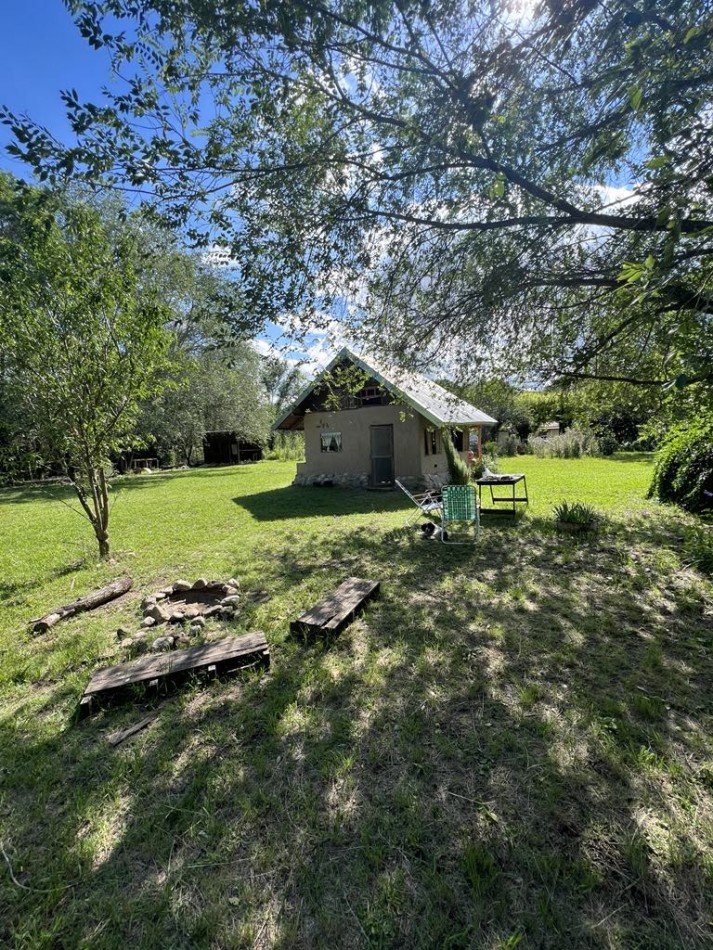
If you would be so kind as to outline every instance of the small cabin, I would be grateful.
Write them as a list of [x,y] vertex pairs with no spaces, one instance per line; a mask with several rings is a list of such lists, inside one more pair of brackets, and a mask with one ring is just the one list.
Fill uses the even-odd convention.
[[389,488],[398,479],[411,488],[440,486],[448,482],[448,467],[442,444],[443,429],[450,431],[456,447],[464,459],[479,456],[485,428],[496,424],[496,420],[418,373],[389,365],[373,358],[360,356],[345,348],[331,362],[303,391],[275,423],[272,429],[305,432],[305,462],[298,463],[295,485],[329,484],[350,487]]

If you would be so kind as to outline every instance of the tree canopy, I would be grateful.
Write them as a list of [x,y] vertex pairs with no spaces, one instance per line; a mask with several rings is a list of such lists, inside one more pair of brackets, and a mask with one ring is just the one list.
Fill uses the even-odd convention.
[[235,260],[246,305],[263,316],[338,314],[403,357],[423,358],[459,341],[469,346],[471,366],[492,360],[500,369],[574,378],[593,376],[661,386],[713,380],[710,277],[713,228],[710,103],[712,82],[713,15],[708,5],[688,0],[549,0],[541,3],[404,0],[364,4],[355,0],[271,0],[259,4],[203,0],[73,0],[68,4],[82,33],[92,45],[110,47],[125,85],[108,89],[102,103],[83,103],[72,89],[62,94],[77,141],[64,146],[26,118],[3,112],[16,137],[15,151],[45,176],[84,177],[134,189],[197,241],[212,242]]

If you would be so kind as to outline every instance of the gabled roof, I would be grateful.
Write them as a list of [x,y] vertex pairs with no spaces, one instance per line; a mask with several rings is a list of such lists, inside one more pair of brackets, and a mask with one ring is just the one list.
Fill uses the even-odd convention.
[[496,425],[496,420],[448,391],[441,386],[418,373],[381,362],[370,356],[359,356],[347,348],[343,348],[322,372],[300,392],[292,404],[274,423],[273,429],[295,429],[304,415],[303,404],[311,393],[316,389],[323,378],[346,358],[383,385],[386,390],[398,397],[437,427],[448,425]]

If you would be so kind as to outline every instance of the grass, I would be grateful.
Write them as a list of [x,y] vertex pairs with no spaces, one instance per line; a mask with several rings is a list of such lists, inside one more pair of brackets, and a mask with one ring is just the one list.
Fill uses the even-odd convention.
[[[0,837],[0,944],[21,948],[208,947],[708,947],[713,941],[713,799],[712,678],[713,586],[696,566],[710,550],[710,530],[693,518],[643,500],[651,470],[646,457],[608,460],[505,459],[500,468],[526,471],[532,504],[524,519],[486,520],[478,547],[444,547],[403,529],[408,507],[400,495],[289,487],[295,465],[278,462],[131,479],[119,493],[113,516],[114,566],[97,566],[84,524],[67,508],[33,488],[1,492]],[[264,629],[272,650],[272,672],[176,693],[157,704],[157,722],[114,750],[105,737],[145,716],[147,702],[106,710],[77,726],[72,712],[92,670],[122,659],[114,630],[138,624],[140,597],[169,579],[239,576],[245,593],[266,593],[268,602],[249,602],[232,631]],[[302,643],[287,637],[288,621],[351,573],[382,580],[382,596],[332,643]],[[135,577],[135,594],[30,639],[26,621],[124,571]],[[591,504],[604,516],[598,533],[581,539],[556,534],[551,507],[564,498]],[[229,632],[216,623],[207,634]]]

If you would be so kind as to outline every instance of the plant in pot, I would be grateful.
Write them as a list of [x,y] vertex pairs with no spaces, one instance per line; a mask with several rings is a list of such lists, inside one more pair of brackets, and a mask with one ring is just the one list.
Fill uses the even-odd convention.
[[558,529],[575,533],[580,533],[593,530],[598,526],[599,519],[594,509],[589,505],[579,502],[571,503],[564,501],[554,507],[555,523]]

